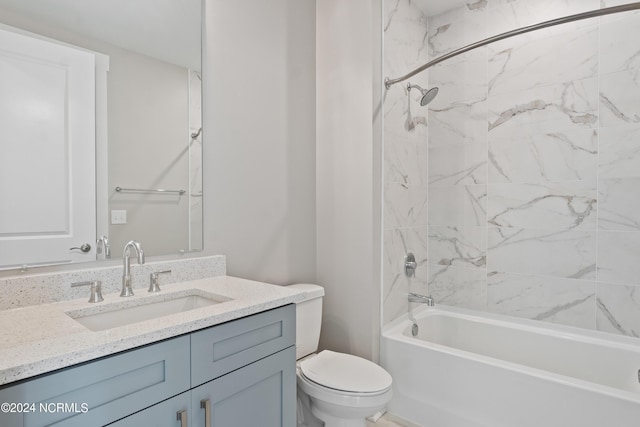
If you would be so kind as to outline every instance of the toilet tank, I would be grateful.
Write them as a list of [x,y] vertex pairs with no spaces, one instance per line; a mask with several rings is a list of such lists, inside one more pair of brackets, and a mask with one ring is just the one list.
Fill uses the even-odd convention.
[[297,360],[316,351],[318,347],[322,318],[322,302],[324,294],[324,290],[321,286],[312,284],[293,284],[289,287],[306,292],[306,296],[305,300],[296,303],[296,358]]

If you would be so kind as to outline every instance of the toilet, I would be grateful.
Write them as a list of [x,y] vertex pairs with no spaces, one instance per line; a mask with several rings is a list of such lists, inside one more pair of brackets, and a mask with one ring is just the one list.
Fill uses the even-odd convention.
[[306,292],[306,299],[296,304],[296,350],[297,398],[298,402],[297,425],[303,427],[366,427],[366,417],[382,412],[392,397],[392,378],[382,367],[368,360],[352,355],[325,350],[317,353],[322,317],[322,301],[325,289],[317,285],[309,284],[296,284],[289,287]]

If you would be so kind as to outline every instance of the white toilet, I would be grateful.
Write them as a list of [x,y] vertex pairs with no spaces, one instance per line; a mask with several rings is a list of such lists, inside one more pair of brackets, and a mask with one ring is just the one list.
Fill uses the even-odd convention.
[[307,294],[307,299],[296,304],[296,340],[298,419],[298,426],[316,427],[323,425],[327,427],[366,427],[366,417],[384,410],[392,396],[392,378],[383,368],[368,360],[352,355],[325,350],[317,354],[314,353],[318,347],[322,316],[322,301],[324,294],[324,289],[318,285],[304,284],[289,285],[297,289],[304,290]]

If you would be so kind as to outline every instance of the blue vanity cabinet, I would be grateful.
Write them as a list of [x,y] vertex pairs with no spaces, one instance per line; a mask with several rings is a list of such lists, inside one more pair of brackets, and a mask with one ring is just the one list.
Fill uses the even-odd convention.
[[191,412],[192,426],[215,427],[251,427],[255,426],[266,427],[294,427],[296,423],[296,388],[295,359],[295,347],[293,346],[202,385],[192,390],[192,408]]
[[107,426],[110,427],[244,427],[296,427],[296,393],[295,364],[295,347],[291,346],[283,350],[219,377],[195,388]]
[[[199,427],[203,426],[238,427],[296,427],[295,330],[295,304],[282,307],[238,319],[185,335],[65,369],[15,384],[0,387],[0,402],[33,403],[38,410],[22,414],[0,413],[0,427],[80,427],[108,425],[112,427]],[[63,411],[43,412],[39,405],[56,403],[77,404],[77,411]],[[210,415],[211,424],[205,424],[207,411]],[[81,411],[84,403],[89,411]]]
[[46,426],[83,427],[104,425],[190,389],[189,374],[190,341],[189,336],[182,336],[62,370],[16,384],[0,388],[0,402],[32,405],[27,412],[9,414],[0,412],[0,427],[42,427]]
[[182,427],[183,418],[187,427],[196,425],[190,421],[191,397],[191,392],[187,391],[165,401],[108,425],[109,427]]
[[[295,305],[289,305],[191,333],[191,386],[190,397],[179,396],[179,401],[171,399],[114,423],[108,427],[136,427],[143,426],[166,427],[257,427],[296,427],[295,326]],[[178,417],[178,412],[184,411],[186,398],[190,400],[184,425]]]
[[288,305],[194,333],[191,337],[191,368],[192,406],[191,414],[192,426],[217,427],[294,427],[296,423],[295,324],[295,305]]

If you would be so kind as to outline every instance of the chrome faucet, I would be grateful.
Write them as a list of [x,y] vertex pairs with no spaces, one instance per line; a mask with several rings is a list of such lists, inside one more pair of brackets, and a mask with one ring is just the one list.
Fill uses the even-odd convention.
[[144,252],[139,242],[133,240],[126,243],[124,247],[123,254],[123,260],[124,268],[122,282],[122,290],[120,296],[125,297],[133,296],[134,295],[131,284],[130,265],[129,252],[130,248],[134,248],[136,252],[139,265],[140,264],[144,264],[145,262]]
[[425,304],[430,307],[434,306],[436,304],[435,303],[432,297],[413,293],[409,293],[408,296],[408,300],[409,302],[413,302]]

